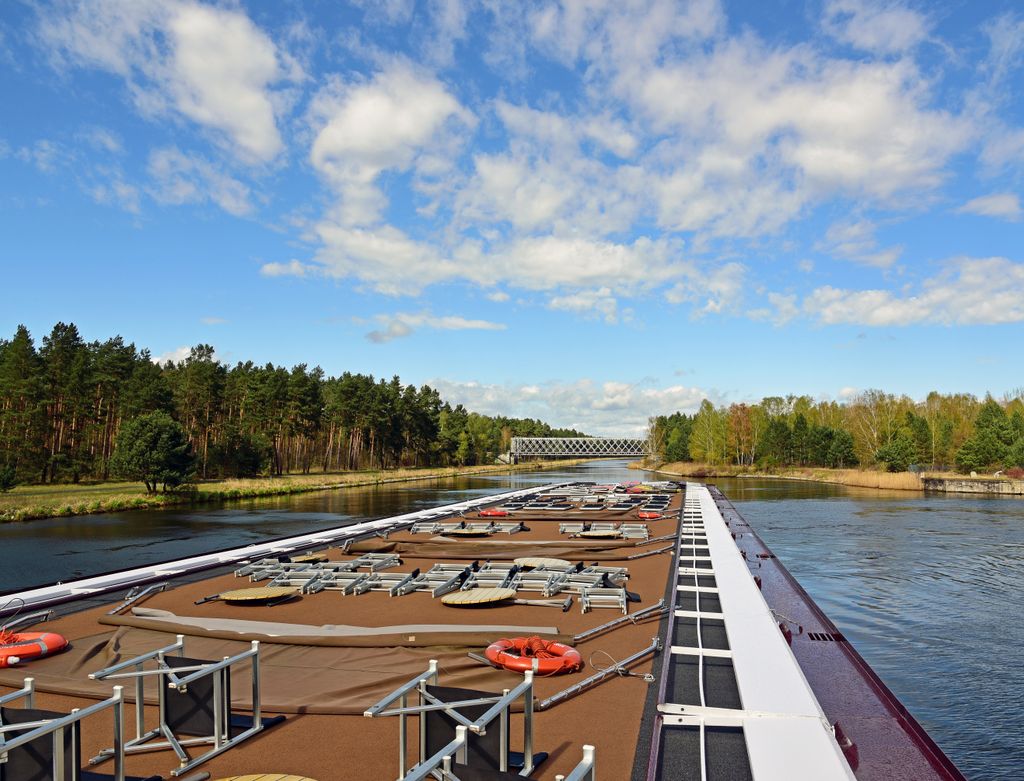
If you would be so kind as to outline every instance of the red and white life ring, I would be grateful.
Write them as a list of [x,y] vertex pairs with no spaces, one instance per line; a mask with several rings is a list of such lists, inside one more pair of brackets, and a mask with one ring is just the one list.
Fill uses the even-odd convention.
[[46,632],[42,633],[0,633],[0,668],[10,667],[21,662],[49,655],[63,650],[69,645],[65,637],[55,633]]
[[533,670],[536,662],[538,674],[545,675],[575,671],[583,666],[582,658],[578,651],[570,646],[561,643],[545,641],[538,636],[526,638],[500,639],[490,644],[485,651],[485,657],[494,664],[512,671],[521,672]]

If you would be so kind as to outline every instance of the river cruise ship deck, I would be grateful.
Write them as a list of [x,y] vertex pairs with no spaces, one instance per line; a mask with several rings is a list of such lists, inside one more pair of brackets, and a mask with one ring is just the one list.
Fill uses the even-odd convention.
[[0,597],[0,711],[0,781],[185,778],[342,781],[369,779],[568,779],[706,781],[956,780],[961,774],[717,488],[695,483],[564,483],[510,493]]

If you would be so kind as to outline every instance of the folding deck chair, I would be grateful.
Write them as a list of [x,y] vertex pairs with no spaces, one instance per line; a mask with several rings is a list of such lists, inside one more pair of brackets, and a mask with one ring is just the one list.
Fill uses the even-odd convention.
[[[521,684],[503,694],[438,685],[438,662],[431,660],[427,671],[409,681],[363,713],[368,718],[399,715],[399,777],[408,781],[438,777],[452,779],[491,779],[501,781],[528,777],[548,756],[547,752],[533,752],[533,672],[527,671]],[[518,698],[523,698],[523,752],[510,751],[511,707]],[[407,769],[408,741],[407,717],[418,715],[420,760],[412,769]],[[410,695],[418,695],[418,704],[410,704]]]
[[[175,643],[114,665],[89,675],[94,680],[131,678],[135,680],[135,709],[136,737],[124,743],[123,751],[128,754],[155,750],[172,749],[178,757],[180,766],[169,773],[178,776],[264,730],[285,720],[281,715],[267,718],[261,717],[259,679],[259,642],[253,641],[249,650],[219,661],[184,657],[184,635],[178,635]],[[233,713],[231,709],[231,667],[248,661],[251,666],[253,712],[249,714]],[[144,696],[143,681],[148,677],[157,677],[158,707],[158,726],[147,730],[144,719]],[[97,764],[113,757],[117,747],[104,750],[90,760],[90,764]],[[208,750],[193,759],[188,752],[187,747],[210,745]],[[155,668],[145,669],[146,662],[155,663]]]
[[[26,678],[24,687],[18,691],[0,698],[0,781],[165,781],[158,775],[144,777],[126,775],[124,769],[123,716],[124,706],[122,686],[114,687],[112,697],[99,703],[67,713],[34,708],[33,678]],[[108,709],[113,711],[114,771],[112,776],[81,769],[81,723],[84,719]],[[199,772],[188,776],[180,781],[204,781],[209,778],[209,773]],[[24,707],[9,707],[12,702],[24,700]]]

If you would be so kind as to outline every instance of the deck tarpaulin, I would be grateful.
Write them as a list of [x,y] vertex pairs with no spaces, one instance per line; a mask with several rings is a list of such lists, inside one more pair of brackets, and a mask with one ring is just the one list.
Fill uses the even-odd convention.
[[[498,636],[542,633],[555,638],[562,637],[551,627],[495,626],[473,632],[451,632],[447,625],[414,625],[405,628],[446,641],[426,646],[379,645],[352,645],[347,641],[397,636],[386,627],[371,630],[384,633],[346,635],[345,630],[362,630],[361,626],[343,628],[333,638],[327,626],[319,639],[310,631],[318,628],[296,625],[297,635],[287,638],[272,635],[288,625],[240,621],[236,624],[253,624],[247,632],[202,627],[208,619],[191,620],[163,611],[139,611],[166,615],[110,617],[105,623],[139,623],[143,626],[123,625],[110,631],[77,639],[68,651],[15,668],[0,669],[0,684],[19,688],[26,674],[33,676],[38,691],[94,698],[109,697],[113,684],[124,684],[127,698],[134,699],[134,683],[129,680],[92,681],[88,673],[173,643],[177,634],[186,634],[185,651],[189,657],[217,660],[248,650],[251,640],[260,640],[261,707],[275,713],[358,714],[415,675],[426,670],[431,659],[439,659],[446,683],[473,688],[493,686],[493,672],[465,656],[469,650],[478,650]],[[249,665],[240,664],[232,677],[233,704],[240,709],[252,708]],[[156,678],[148,679],[146,689],[146,701],[156,704]],[[152,627],[162,623],[160,631]]]

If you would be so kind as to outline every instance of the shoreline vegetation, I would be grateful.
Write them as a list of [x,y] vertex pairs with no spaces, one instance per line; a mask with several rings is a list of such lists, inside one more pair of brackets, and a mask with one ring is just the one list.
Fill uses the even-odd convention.
[[[976,475],[969,477],[953,472],[930,471],[917,473],[909,472],[892,472],[869,469],[841,469],[818,467],[783,467],[766,470],[751,466],[717,465],[695,462],[658,462],[643,460],[631,464],[630,468],[646,470],[672,477],[689,477],[702,480],[706,478],[747,478],[780,479],[836,484],[851,487],[922,492],[926,490],[966,493],[1005,494],[1020,494],[1022,481],[990,475]],[[1008,486],[1017,490],[998,491],[991,489],[997,486]],[[965,483],[980,486],[980,490],[964,490]]]
[[577,465],[589,459],[529,462],[516,465],[501,464],[468,466],[382,469],[334,473],[296,474],[265,478],[245,478],[204,481],[189,487],[193,490],[153,494],[147,493],[144,485],[137,482],[104,482],[84,484],[24,485],[0,495],[0,523],[133,510],[153,509],[182,505],[195,505],[242,499],[281,496],[302,493],[403,482],[510,472],[539,471]]

